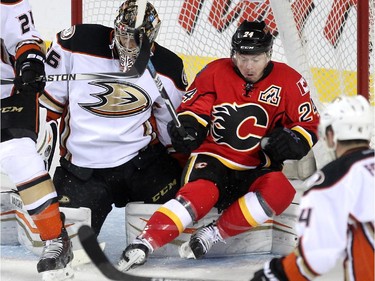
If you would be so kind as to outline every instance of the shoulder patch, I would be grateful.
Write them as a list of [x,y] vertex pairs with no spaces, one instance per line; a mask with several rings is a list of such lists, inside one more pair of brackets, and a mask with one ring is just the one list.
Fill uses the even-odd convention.
[[63,30],[62,32],[61,30],[60,36],[61,40],[67,40],[71,38],[74,34],[76,29],[75,26],[72,26],[68,28]]
[[94,24],[79,24],[65,29],[58,34],[58,42],[63,48],[72,52],[76,52],[83,53],[88,55],[109,58],[113,58],[112,50],[110,47],[113,37],[113,28],[107,27],[102,25]]
[[298,87],[302,96],[303,96],[310,92],[308,85],[306,81],[302,76],[297,83],[297,87]]

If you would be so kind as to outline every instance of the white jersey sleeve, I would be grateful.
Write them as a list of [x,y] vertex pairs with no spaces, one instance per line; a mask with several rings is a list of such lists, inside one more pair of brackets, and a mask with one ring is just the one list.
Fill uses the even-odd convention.
[[[301,200],[299,221],[297,225],[297,231],[300,238],[299,246],[305,263],[311,267],[312,271],[319,275],[326,273],[335,266],[336,262],[347,258],[348,253],[348,249],[351,249],[350,232],[351,225],[360,224],[374,224],[375,216],[374,208],[375,204],[374,200],[375,196],[373,182],[374,184],[374,165],[373,151],[369,150],[361,155],[354,155],[347,159],[339,159],[332,163],[322,170],[313,175],[308,181],[308,185],[314,185],[304,195]],[[352,165],[346,164],[352,161]]]
[[16,54],[16,50],[20,42],[31,40],[32,41],[36,40],[40,40],[41,37],[39,33],[35,28],[33,17],[30,4],[27,0],[21,1],[16,1],[8,3],[1,3],[1,37],[5,45],[7,50],[10,54],[14,55]]
[[[21,1],[13,1],[1,2],[0,12],[1,10],[1,26],[0,24],[1,31],[0,33],[1,37],[2,61],[0,69],[1,78],[14,78],[14,69],[11,62],[12,60],[11,56],[15,57],[18,47],[23,43],[29,43],[38,44],[38,46],[43,46],[43,42],[39,33],[35,28],[30,3],[26,0]],[[13,85],[1,85],[1,98],[7,97],[10,95]]]

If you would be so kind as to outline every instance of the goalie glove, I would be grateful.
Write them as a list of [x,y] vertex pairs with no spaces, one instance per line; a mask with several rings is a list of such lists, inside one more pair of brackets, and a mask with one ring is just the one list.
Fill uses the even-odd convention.
[[14,84],[18,92],[30,92],[35,93],[43,91],[45,86],[45,81],[40,78],[41,76],[45,76],[45,69],[44,65],[45,57],[44,53],[38,50],[34,49],[30,49],[21,54],[16,61],[16,77],[14,80]]
[[261,141],[261,147],[273,161],[282,163],[284,161],[288,159],[294,160],[298,160],[307,154],[310,149],[310,147],[304,137],[297,132],[286,128],[276,128],[268,135],[264,137]]
[[280,259],[275,258],[270,261],[267,261],[264,265],[263,269],[259,270],[255,272],[253,278],[249,281],[288,281],[288,279],[282,267]]
[[194,117],[185,115],[183,115],[178,117],[182,126],[183,126],[186,132],[192,138],[187,138],[181,135],[178,130],[175,123],[172,121],[169,122],[167,127],[168,133],[171,138],[172,145],[174,149],[178,152],[189,154],[194,150],[200,146],[206,137],[208,132],[208,126],[204,126],[197,121]]

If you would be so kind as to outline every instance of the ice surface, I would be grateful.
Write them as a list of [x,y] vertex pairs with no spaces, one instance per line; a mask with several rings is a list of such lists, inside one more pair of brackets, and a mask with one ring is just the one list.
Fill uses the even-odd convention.
[[[204,278],[208,280],[237,281],[242,281],[249,280],[255,270],[262,267],[264,261],[271,257],[268,255],[243,255],[243,256],[216,258],[209,258],[197,260],[184,260],[177,258],[154,258],[150,257],[146,264],[140,267],[133,269],[132,273],[138,275],[158,277],[189,278]],[[21,246],[1,246],[1,261],[0,268],[1,272],[0,281],[37,281],[41,280],[36,270],[36,264],[39,258]],[[124,209],[114,209],[108,217],[99,237],[100,242],[106,242],[105,252],[112,262],[116,262],[120,256],[125,246]],[[91,264],[83,264],[75,267],[75,280],[81,281],[108,280]],[[334,281],[343,280],[341,272],[339,268],[335,268],[332,272],[323,278],[315,279],[319,281]]]

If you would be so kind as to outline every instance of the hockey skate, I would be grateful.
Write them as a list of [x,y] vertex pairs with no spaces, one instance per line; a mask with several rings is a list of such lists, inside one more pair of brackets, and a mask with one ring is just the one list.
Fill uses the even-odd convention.
[[154,251],[153,250],[152,246],[144,239],[136,238],[134,242],[132,244],[128,245],[124,251],[123,251],[121,260],[119,261],[118,266],[117,268],[121,271],[125,271],[129,270],[129,269],[137,266],[142,265],[147,261],[147,258],[150,252]]
[[[63,226],[61,234],[58,238],[53,239],[44,241],[44,246],[43,250],[42,255],[37,265],[37,270],[42,276],[42,281],[59,281],[73,278],[74,272],[71,266],[71,262],[73,258],[72,244],[65,228]],[[63,221],[64,223],[64,217],[62,214]]]
[[225,242],[221,236],[217,227],[214,223],[209,224],[200,228],[191,236],[190,240],[182,244],[179,248],[179,254],[181,258],[192,259],[198,259],[202,257],[210,250],[213,245],[219,241],[225,243]]

